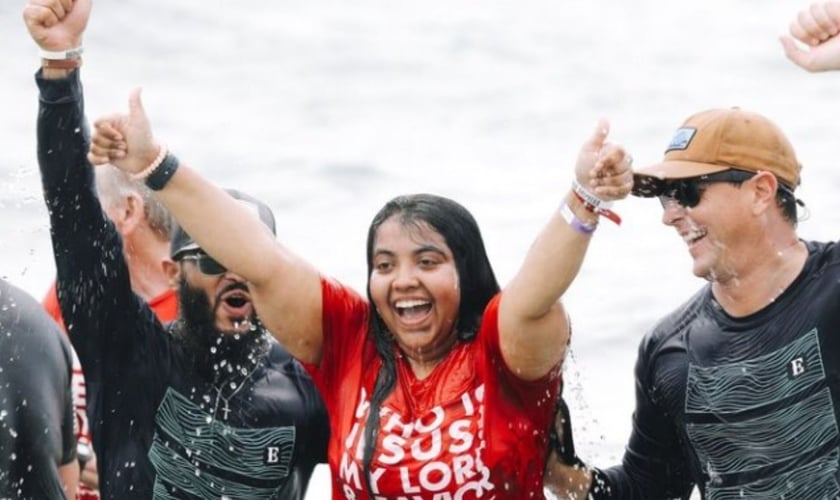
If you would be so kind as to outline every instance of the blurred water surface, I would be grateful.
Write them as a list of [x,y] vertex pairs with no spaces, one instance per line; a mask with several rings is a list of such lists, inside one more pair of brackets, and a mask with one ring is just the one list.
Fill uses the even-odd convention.
[[[405,192],[429,191],[458,199],[477,216],[500,281],[510,280],[533,238],[567,190],[577,149],[601,115],[612,120],[612,140],[627,145],[639,167],[658,160],[674,129],[692,112],[711,107],[741,106],[768,115],[788,133],[805,168],[800,194],[812,214],[799,228],[805,238],[834,239],[840,216],[836,100],[840,74],[810,75],[786,62],[777,39],[804,1],[710,0],[703,2],[592,0],[391,1],[223,2],[216,0],[96,1],[87,35],[84,72],[89,117],[124,109],[129,89],[140,85],[158,136],[183,159],[220,184],[241,188],[267,201],[277,212],[279,237],[327,273],[362,290],[365,282],[364,238],[371,215],[390,197]],[[659,222],[661,211],[656,201],[631,199],[617,206],[625,221],[619,229],[605,222],[596,234],[582,272],[565,299],[573,319],[574,335],[566,374],[580,454],[597,465],[618,462],[629,430],[633,401],[632,368],[639,339],[656,320],[683,301],[702,283],[690,273],[690,259],[681,239]],[[35,154],[37,52],[19,19],[23,1],[0,3],[0,68],[0,138],[0,274],[40,297],[54,273],[47,219],[41,196]],[[326,470],[320,470],[308,496],[321,499],[329,495]]]

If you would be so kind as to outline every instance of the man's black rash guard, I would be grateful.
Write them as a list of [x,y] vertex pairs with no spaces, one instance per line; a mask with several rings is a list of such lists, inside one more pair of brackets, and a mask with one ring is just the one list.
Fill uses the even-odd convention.
[[0,278],[0,408],[0,498],[31,499],[54,499],[65,498],[58,467],[75,459],[76,440],[74,430],[75,416],[71,392],[72,352],[66,336],[33,298],[18,288]]
[[840,246],[835,243],[806,242],[809,254],[802,272],[781,295],[755,314],[740,318],[729,317],[714,299],[709,285],[700,290],[694,297],[663,320],[642,340],[636,367],[636,407],[633,419],[633,430],[621,465],[597,472],[607,483],[595,497],[640,499],[687,498],[696,483],[704,498],[777,498],[840,499],[840,436],[838,432],[840,416]]
[[90,138],[84,115],[82,87],[77,69],[64,79],[48,80],[36,74],[40,95],[38,122],[38,156],[46,203],[49,211],[57,274],[57,290],[63,316],[87,379],[89,414],[99,465],[101,495],[107,499],[160,498],[303,498],[314,466],[325,459],[328,425],[322,401],[306,371],[273,339],[267,352],[247,374],[236,372],[224,380],[200,374],[181,340],[163,327],[148,306],[132,292],[120,236],[106,217],[96,195],[92,168],[86,158]]

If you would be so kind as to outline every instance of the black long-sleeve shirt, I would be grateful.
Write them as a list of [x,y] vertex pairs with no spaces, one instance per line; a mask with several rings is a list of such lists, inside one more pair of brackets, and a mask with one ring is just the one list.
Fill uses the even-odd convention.
[[807,242],[809,254],[803,271],[782,294],[757,313],[741,318],[730,317],[713,298],[710,285],[705,287],[680,308],[661,321],[641,342],[636,367],[636,407],[633,417],[633,429],[621,466],[599,471],[607,480],[609,493],[595,497],[652,500],[667,498],[687,498],[695,484],[707,499],[747,498],[752,499],[840,499],[840,296],[840,244]]
[[211,380],[197,368],[184,343],[164,329],[149,307],[132,290],[119,234],[105,216],[96,194],[92,167],[86,159],[90,139],[84,116],[82,87],[78,69],[67,78],[50,80],[35,76],[41,93],[38,120],[38,155],[46,204],[49,210],[53,247],[56,261],[58,294],[63,316],[87,379],[89,403],[93,410],[91,425],[99,464],[101,494],[107,499],[162,498],[302,498],[315,464],[324,461],[328,424],[322,402],[306,371],[277,343],[271,340],[269,351],[248,375],[235,373],[236,380]]

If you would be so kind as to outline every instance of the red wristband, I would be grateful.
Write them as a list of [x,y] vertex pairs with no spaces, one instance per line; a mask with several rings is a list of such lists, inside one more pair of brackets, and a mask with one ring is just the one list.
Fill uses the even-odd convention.
[[572,191],[575,196],[584,206],[587,210],[600,216],[603,216],[620,226],[621,223],[621,217],[610,209],[612,202],[602,200],[582,186],[578,181],[574,179]]

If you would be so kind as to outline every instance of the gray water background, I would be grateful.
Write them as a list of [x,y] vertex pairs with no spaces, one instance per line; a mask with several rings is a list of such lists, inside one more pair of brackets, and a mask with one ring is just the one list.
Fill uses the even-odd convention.
[[[525,1],[281,1],[223,2],[216,0],[97,0],[86,37],[83,73],[90,118],[125,108],[129,89],[140,85],[157,135],[182,159],[218,183],[245,190],[271,204],[278,216],[278,236],[325,272],[363,291],[365,281],[364,238],[370,218],[386,200],[399,193],[428,191],[453,197],[469,208],[479,221],[498,277],[503,284],[513,276],[532,239],[567,192],[578,147],[601,115],[612,120],[611,139],[628,147],[640,167],[658,160],[674,129],[692,112],[711,107],[739,106],[766,114],[788,133],[804,166],[800,195],[812,214],[799,227],[803,238],[834,239],[840,218],[837,96],[840,74],[810,75],[786,62],[777,39],[804,2],[755,0]],[[654,200],[629,199],[616,206],[624,221],[620,228],[605,222],[595,236],[582,271],[565,298],[575,328],[566,376],[580,455],[597,465],[620,461],[633,407],[633,365],[639,340],[655,321],[686,299],[702,282],[691,275],[691,260],[679,236],[659,222],[661,210]],[[35,154],[37,52],[19,17],[24,1],[1,0],[0,13],[0,274],[40,298],[54,273],[47,218],[41,196]],[[308,497],[328,497],[327,472],[319,469]]]

